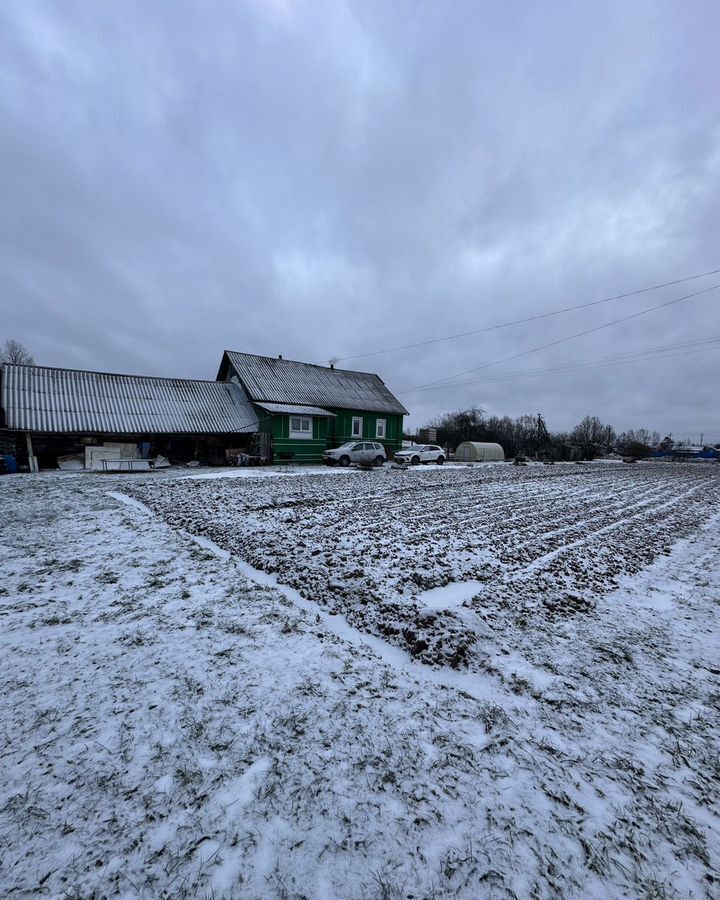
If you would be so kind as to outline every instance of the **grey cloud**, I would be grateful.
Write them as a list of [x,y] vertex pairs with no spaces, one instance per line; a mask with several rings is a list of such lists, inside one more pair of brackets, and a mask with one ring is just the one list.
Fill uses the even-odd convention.
[[[516,7],[505,4],[325,3],[195,3],[51,4],[16,0],[0,8],[0,290],[4,299],[3,332],[22,341],[46,364],[213,378],[223,347],[321,361],[458,332],[716,267],[720,173],[720,66],[713,43],[720,17],[715,3],[558,4]],[[496,413],[546,412],[551,427],[569,427],[588,411],[624,427],[720,433],[713,390],[718,354],[708,353],[572,375],[490,382],[402,395],[416,426],[439,412],[476,402]],[[357,360],[398,391],[505,356],[683,293],[682,286],[589,311],[411,351]],[[709,295],[503,366],[500,373],[720,333],[718,296]]]

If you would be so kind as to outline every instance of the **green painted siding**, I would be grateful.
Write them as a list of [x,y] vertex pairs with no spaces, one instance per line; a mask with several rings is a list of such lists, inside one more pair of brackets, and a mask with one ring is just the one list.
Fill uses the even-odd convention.
[[[395,450],[400,448],[402,439],[402,416],[390,414],[381,414],[358,411],[333,409],[336,414],[335,425],[335,438],[338,445],[353,439],[379,440],[389,449]],[[362,418],[362,434],[358,436],[352,434],[352,421],[354,417]],[[377,422],[379,418],[385,420],[386,426],[386,433],[384,438],[377,438]]]
[[[352,419],[356,416],[363,419],[361,439],[379,441],[385,446],[389,460],[402,445],[402,416],[393,414],[381,414],[358,411],[334,409],[330,407],[325,407],[337,416],[333,419],[313,417],[313,438],[291,438],[289,433],[290,429],[290,415],[270,415],[257,408],[262,430],[268,431],[273,435],[275,463],[320,463],[324,451],[354,439],[360,439],[352,435]],[[386,423],[386,433],[384,438],[377,438],[377,419],[384,419]]]
[[323,453],[328,446],[328,430],[329,422],[328,418],[312,417],[312,438],[290,438],[290,415],[270,415],[262,410],[258,411],[265,416],[263,428],[272,434],[274,447],[274,460],[276,464],[291,463],[312,463],[320,461]]

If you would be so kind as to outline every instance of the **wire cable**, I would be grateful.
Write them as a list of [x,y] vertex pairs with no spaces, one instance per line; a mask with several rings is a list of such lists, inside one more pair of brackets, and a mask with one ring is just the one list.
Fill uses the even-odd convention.
[[551,341],[501,359],[492,361],[471,369],[400,391],[395,392],[401,394],[412,393],[430,386],[442,384],[491,367],[523,357],[531,354],[575,339],[651,313],[720,288],[720,282],[707,288],[665,302],[638,312]]
[[674,280],[592,301],[552,311],[451,335],[427,340],[344,357],[337,357],[332,360],[335,363],[366,358],[386,353],[395,352],[431,345],[504,328],[552,317],[569,312],[588,308],[626,298],[654,291],[666,287],[673,286],[712,275],[720,273],[720,267],[703,273],[697,274]]
[[[498,384],[502,382],[524,377],[538,377],[554,375],[559,375],[611,366],[617,366],[637,363],[705,353],[720,350],[720,346],[660,354],[644,358],[640,357],[635,359],[611,360],[584,365],[580,364],[573,367],[550,369],[543,371],[522,373],[523,372],[499,376],[490,376],[467,382],[463,382],[461,386],[469,386],[484,383]],[[436,385],[426,390],[441,389],[457,386],[453,385]]]
[[612,365],[621,365],[634,362],[645,362],[677,356],[690,355],[720,349],[720,346],[703,346],[707,345],[720,345],[720,336],[650,348],[624,353],[596,357],[581,361],[561,363],[548,367],[491,375],[480,376],[466,381],[429,385],[425,390],[452,388],[468,386],[484,383],[496,383],[519,378],[561,374]]

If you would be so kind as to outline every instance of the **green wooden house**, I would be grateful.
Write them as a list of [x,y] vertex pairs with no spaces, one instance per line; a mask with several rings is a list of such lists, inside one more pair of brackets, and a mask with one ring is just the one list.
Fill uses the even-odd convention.
[[403,417],[407,411],[377,375],[310,364],[225,350],[218,374],[218,380],[234,382],[242,387],[257,416],[259,430],[272,435],[275,462],[317,463],[321,461],[323,452],[354,439],[369,439],[383,443],[389,459],[401,447]]

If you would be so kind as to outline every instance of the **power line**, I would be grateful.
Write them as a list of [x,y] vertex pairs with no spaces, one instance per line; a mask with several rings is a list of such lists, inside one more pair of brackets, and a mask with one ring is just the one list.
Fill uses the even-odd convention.
[[334,357],[334,363],[367,358],[385,353],[396,352],[430,345],[488,332],[543,319],[563,314],[654,291],[662,288],[676,285],[720,273],[720,267],[716,269],[701,273],[608,297],[552,311],[451,335],[408,344],[363,353],[345,357]]
[[551,375],[557,375],[612,366],[626,365],[631,363],[646,362],[717,351],[720,347],[708,347],[700,349],[653,355],[645,358],[611,360],[589,364],[579,364],[567,367],[534,372],[522,372],[498,376],[490,376],[458,384],[444,385],[436,385],[426,390],[468,386],[481,383],[498,383],[524,377],[539,377]]
[[716,284],[709,287],[678,298],[674,298],[661,304],[573,334],[563,337],[504,358],[486,363],[480,366],[414,387],[396,392],[400,394],[412,393],[430,386],[442,384],[491,367],[520,358],[550,347],[555,346],[598,331],[648,314],[720,288],[720,284]]
[[431,384],[421,390],[425,390],[463,387],[490,382],[494,383],[521,378],[560,374],[614,365],[622,365],[634,362],[644,362],[678,356],[692,355],[720,349],[718,346],[702,346],[705,345],[720,344],[720,336],[684,342],[623,353],[591,358],[578,362],[559,363],[553,366],[493,375],[488,375],[449,384]]

